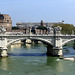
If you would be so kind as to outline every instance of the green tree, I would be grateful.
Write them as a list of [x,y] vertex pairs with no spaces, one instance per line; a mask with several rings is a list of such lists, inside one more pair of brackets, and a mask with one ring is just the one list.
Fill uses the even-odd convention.
[[12,30],[16,30],[20,28],[17,27],[12,27]]
[[35,29],[46,30],[47,32],[47,28],[43,26],[39,26]]
[[74,25],[68,24],[55,24],[53,27],[59,26],[62,27],[61,33],[64,34],[72,34],[72,31],[73,29],[75,34],[75,29]]

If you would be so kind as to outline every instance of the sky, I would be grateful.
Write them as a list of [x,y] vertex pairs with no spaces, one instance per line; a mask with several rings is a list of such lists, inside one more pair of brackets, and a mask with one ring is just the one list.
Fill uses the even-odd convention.
[[17,22],[28,22],[26,23],[31,22],[31,23],[34,22],[41,22],[39,21],[44,20],[44,22],[59,22],[63,20],[64,20],[65,23],[73,24],[75,27],[75,0],[0,0],[0,13],[5,14],[9,14],[12,20],[12,24],[13,26],[16,25]]

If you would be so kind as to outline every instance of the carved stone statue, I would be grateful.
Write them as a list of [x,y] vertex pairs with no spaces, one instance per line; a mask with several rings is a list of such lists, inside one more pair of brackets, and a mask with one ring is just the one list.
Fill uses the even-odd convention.
[[48,29],[48,33],[50,34],[53,34],[53,29],[54,28],[50,27],[46,29]]
[[51,26],[50,31],[50,33],[53,34],[53,28]]
[[0,26],[0,34],[4,34],[6,32],[6,28],[4,26]]
[[61,34],[61,31],[62,27],[58,26],[56,27],[54,27],[54,34]]

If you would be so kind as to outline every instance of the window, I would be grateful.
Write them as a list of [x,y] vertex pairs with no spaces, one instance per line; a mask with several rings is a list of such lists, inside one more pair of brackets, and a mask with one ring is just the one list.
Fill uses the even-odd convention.
[[9,20],[6,21],[9,22]]

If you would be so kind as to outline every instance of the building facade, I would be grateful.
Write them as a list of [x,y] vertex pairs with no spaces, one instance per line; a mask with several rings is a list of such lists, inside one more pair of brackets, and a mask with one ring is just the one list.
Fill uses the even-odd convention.
[[[58,24],[63,24],[63,22],[52,23],[44,22],[42,19],[41,22],[34,23],[30,23],[29,21],[29,23],[17,22],[16,25],[19,29],[24,29],[25,30],[25,34],[29,34],[31,29],[32,32],[34,29],[34,33],[37,34],[46,34],[50,33],[51,30],[53,25]],[[39,26],[42,26],[47,28],[47,30],[37,29]]]
[[32,23],[28,22],[30,23],[17,22],[16,25],[18,28],[24,28],[29,27],[33,27],[37,28],[39,26],[51,27],[52,26],[55,24],[62,24],[60,23],[64,24],[62,22],[52,23],[48,22],[44,22],[42,19],[41,22]]
[[0,12],[0,26],[4,26],[6,28],[7,32],[10,32],[12,29],[12,21],[10,16],[6,14],[1,14]]

